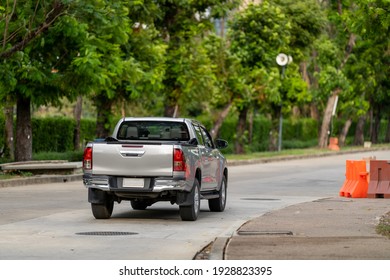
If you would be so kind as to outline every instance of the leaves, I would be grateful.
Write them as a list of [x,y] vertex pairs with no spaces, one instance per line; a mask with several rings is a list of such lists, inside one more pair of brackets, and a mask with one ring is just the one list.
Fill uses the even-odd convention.
[[[285,115],[291,114],[293,108],[298,106],[303,110],[311,102],[316,103],[321,111],[330,93],[336,89],[341,89],[339,115],[360,116],[371,107],[379,107],[383,113],[389,108],[389,20],[388,0],[360,0],[335,2],[310,0],[265,0],[236,8],[240,1],[216,0],[158,0],[117,1],[101,0],[72,0],[52,1],[18,0],[14,9],[12,1],[0,4],[0,56],[0,99],[22,95],[31,97],[35,105],[61,102],[62,96],[72,99],[81,94],[96,100],[102,96],[114,104],[113,114],[123,110],[128,114],[173,115],[167,110],[177,106],[181,115],[197,116],[203,113],[211,115],[232,103],[238,110],[248,107],[256,108],[257,112],[276,118],[281,105]],[[275,63],[276,55],[282,52],[292,56],[294,61],[283,69]],[[302,63],[308,66],[305,73],[302,69]],[[214,32],[218,22],[220,30]],[[307,76],[303,82],[302,73]]]

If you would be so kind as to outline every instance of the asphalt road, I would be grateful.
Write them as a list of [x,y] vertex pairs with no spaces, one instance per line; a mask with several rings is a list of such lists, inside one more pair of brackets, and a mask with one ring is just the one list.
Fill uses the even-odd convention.
[[274,162],[273,163],[233,166],[229,168],[228,203],[224,213],[210,213],[206,201],[202,201],[201,212],[197,222],[184,222],[179,219],[178,206],[162,202],[156,204],[144,211],[133,211],[128,202],[116,203],[112,217],[108,220],[94,220],[87,199],[87,191],[80,181],[61,183],[0,188],[0,259],[27,260],[33,259],[42,260],[126,259],[133,260],[190,260],[204,247],[217,237],[229,237],[245,222],[268,212],[288,206],[321,198],[337,196],[345,177],[345,161],[375,156],[378,159],[390,159],[390,151],[373,152]]

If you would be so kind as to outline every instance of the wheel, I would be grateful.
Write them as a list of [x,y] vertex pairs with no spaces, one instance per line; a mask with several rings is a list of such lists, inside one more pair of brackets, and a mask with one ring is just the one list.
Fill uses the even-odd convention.
[[97,219],[108,219],[110,218],[113,211],[114,203],[114,201],[112,200],[105,200],[107,201],[103,204],[99,204],[91,203],[92,212],[94,217]]
[[225,208],[226,204],[227,194],[227,180],[225,176],[223,176],[220,189],[219,192],[219,197],[217,198],[208,200],[209,207],[210,211],[215,212],[223,212]]
[[191,205],[179,206],[179,210],[181,218],[184,221],[193,221],[197,220],[200,210],[200,187],[199,182],[196,178],[195,180],[193,188],[193,189],[190,195],[191,195]]
[[134,210],[144,210],[150,205],[147,202],[143,201],[132,200],[131,202],[130,200],[131,206]]

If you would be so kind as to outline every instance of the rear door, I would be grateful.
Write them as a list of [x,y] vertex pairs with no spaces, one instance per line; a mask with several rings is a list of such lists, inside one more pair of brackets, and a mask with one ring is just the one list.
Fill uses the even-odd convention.
[[100,175],[108,175],[129,177],[134,176],[146,177],[167,176],[172,176],[173,154],[173,144],[141,144],[121,143],[117,144],[109,143],[95,143],[93,147],[93,174]]
[[217,188],[217,174],[219,161],[218,160],[215,153],[215,148],[211,137],[205,128],[196,124],[194,126],[197,136],[199,143],[201,157],[202,171],[202,183],[201,181],[202,190],[209,190]]

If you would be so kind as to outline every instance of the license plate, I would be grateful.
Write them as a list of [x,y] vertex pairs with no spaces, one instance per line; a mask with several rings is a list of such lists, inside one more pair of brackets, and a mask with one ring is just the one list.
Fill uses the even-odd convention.
[[144,179],[126,178],[124,178],[123,181],[123,188],[143,188],[144,186]]

